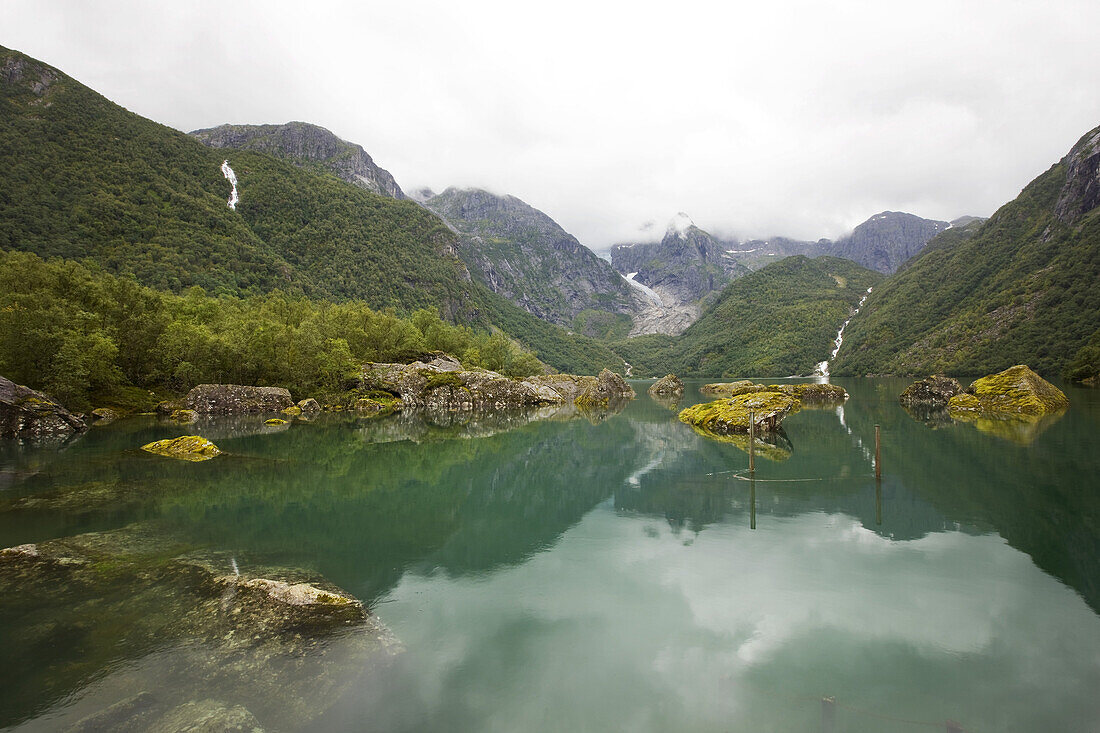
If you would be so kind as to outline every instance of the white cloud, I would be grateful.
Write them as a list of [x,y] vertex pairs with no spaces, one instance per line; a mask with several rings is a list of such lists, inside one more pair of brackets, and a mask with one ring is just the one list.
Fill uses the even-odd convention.
[[405,186],[475,185],[513,194],[546,211],[593,248],[635,236],[640,223],[686,211],[705,229],[750,235],[835,236],[881,209],[906,210],[932,218],[991,213],[1100,121],[1100,47],[1089,35],[1100,22],[1100,4],[1070,0],[1049,3],[847,2],[624,4],[568,1],[550,6],[488,0],[461,3],[319,2],[306,6],[283,2],[190,3],[185,5],[40,1],[6,9],[3,42],[52,63],[134,111],[184,130],[231,122],[312,121],[362,145]]

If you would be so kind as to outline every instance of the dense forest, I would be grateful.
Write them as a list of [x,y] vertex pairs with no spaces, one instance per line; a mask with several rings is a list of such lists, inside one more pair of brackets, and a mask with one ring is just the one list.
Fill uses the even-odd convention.
[[361,301],[315,301],[278,291],[244,298],[225,295],[211,298],[198,285],[177,296],[139,285],[132,277],[117,276],[70,261],[42,259],[29,253],[0,253],[0,373],[19,383],[37,386],[76,409],[86,409],[97,403],[148,408],[160,393],[180,393],[201,382],[285,386],[298,395],[333,392],[364,362],[408,360],[433,349],[458,355],[467,366],[489,368],[515,377],[541,372],[545,365],[500,332],[479,331],[444,322],[435,310],[421,309],[402,319],[391,311],[375,311]]

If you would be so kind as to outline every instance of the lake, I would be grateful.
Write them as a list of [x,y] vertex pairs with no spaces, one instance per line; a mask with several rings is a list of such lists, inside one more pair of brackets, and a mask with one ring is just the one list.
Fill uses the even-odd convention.
[[[275,428],[244,418],[182,428],[140,417],[119,421],[57,448],[0,443],[0,547],[118,529],[164,545],[168,554],[201,549],[231,560],[235,569],[290,567],[318,574],[362,600],[404,647],[380,663],[355,634],[336,634],[297,657],[280,651],[230,655],[183,624],[185,598],[124,582],[0,598],[0,728],[23,731],[85,729],[106,709],[141,730],[162,710],[190,702],[246,708],[265,730],[506,731],[919,731],[1038,731],[1095,729],[1100,713],[1100,390],[1065,388],[1073,406],[1061,417],[1029,426],[973,425],[908,414],[896,401],[908,380],[833,378],[852,395],[843,407],[804,409],[786,419],[782,438],[758,447],[754,478],[740,446],[703,438],[644,393],[649,382],[633,381],[640,396],[623,409],[567,419],[544,412],[434,426],[401,416],[372,421],[334,416]],[[194,431],[212,439],[226,454],[202,463],[176,462],[134,450],[148,441]],[[883,478],[876,483],[873,465],[875,425],[881,426]],[[691,380],[681,408],[703,399]]]

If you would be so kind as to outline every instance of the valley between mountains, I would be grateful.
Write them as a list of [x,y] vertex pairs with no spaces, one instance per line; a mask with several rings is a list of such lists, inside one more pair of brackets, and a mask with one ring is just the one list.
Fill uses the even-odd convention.
[[1090,380],[1100,371],[1100,212],[1100,128],[1085,134],[1065,156],[987,219],[969,216],[941,222],[894,210],[876,213],[838,241],[713,235],[682,212],[599,255],[530,202],[478,189],[406,190],[360,146],[310,123],[223,125],[186,134],[129,112],[50,65],[13,50],[0,48],[0,372],[20,384],[51,391],[77,408],[139,392],[180,393],[200,383],[233,381],[314,390],[333,389],[358,362],[408,359],[430,350],[447,351],[474,365],[518,375],[549,371],[594,374],[605,367],[631,376],[846,375],[983,374],[1026,362],[1047,376]]

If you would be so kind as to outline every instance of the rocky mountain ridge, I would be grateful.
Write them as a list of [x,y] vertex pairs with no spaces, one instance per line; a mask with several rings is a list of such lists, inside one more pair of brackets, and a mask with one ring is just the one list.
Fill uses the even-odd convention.
[[298,121],[283,124],[253,125],[237,125],[225,124],[212,128],[196,130],[188,133],[208,147],[258,151],[300,163],[314,163],[330,171],[343,180],[377,194],[400,200],[407,198],[391,174],[377,165],[369,154],[359,145],[342,140],[330,131],[317,125]]

